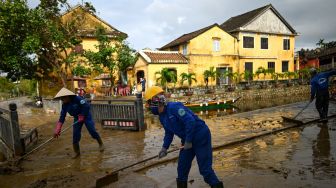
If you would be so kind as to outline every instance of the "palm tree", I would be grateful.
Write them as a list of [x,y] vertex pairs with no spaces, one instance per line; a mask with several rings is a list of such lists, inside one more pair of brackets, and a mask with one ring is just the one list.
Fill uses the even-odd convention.
[[168,91],[168,87],[167,86],[168,82],[176,83],[177,81],[177,80],[176,76],[174,72],[169,70],[168,68],[164,68],[160,71],[155,72],[155,75],[160,75],[160,77],[156,79],[157,84],[159,82],[162,87],[166,87],[165,88],[166,93]]
[[249,85],[251,80],[253,79],[254,74],[250,71],[245,70],[242,74],[241,74],[244,79],[248,84]]
[[184,81],[187,81],[188,82],[189,90],[192,84],[192,81],[197,82],[196,78],[196,74],[194,73],[183,73],[180,75],[181,79],[181,85],[183,85]]
[[214,81],[216,77],[217,73],[214,69],[214,67],[210,67],[210,69],[209,70],[205,70],[203,74],[205,79],[210,78],[212,78],[212,81]]
[[299,76],[301,77],[301,81],[303,84],[305,79],[309,79],[310,73],[310,71],[308,67],[307,67],[303,69],[300,69],[299,72]]
[[319,39],[319,42],[315,44],[318,46],[322,49],[324,48],[326,44],[325,45],[324,39]]
[[232,81],[234,86],[238,83],[240,78],[240,74],[237,72],[233,72],[229,71],[228,73],[227,71],[227,75]]

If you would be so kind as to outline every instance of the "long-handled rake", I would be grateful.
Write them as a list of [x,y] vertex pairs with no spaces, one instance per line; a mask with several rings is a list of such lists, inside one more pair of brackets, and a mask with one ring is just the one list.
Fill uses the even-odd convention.
[[312,102],[313,101],[309,101],[296,115],[292,118],[282,116],[283,120],[287,122],[290,122],[298,124],[303,124],[303,122],[299,120],[296,120],[297,117],[309,106]]
[[[32,150],[28,152],[16,160],[15,159],[15,163],[13,164],[17,165],[21,160],[25,158],[29,155],[38,150],[56,138],[52,137],[50,138],[38,146]],[[68,130],[73,126],[78,123],[77,121],[75,122],[70,126],[65,128],[61,131],[61,135],[62,134]]]

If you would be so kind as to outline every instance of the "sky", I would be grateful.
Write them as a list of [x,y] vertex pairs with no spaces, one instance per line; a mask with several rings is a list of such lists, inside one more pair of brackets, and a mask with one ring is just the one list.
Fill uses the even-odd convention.
[[[98,16],[119,30],[128,34],[127,40],[132,48],[139,50],[146,48],[154,49],[159,48],[182,35],[216,23],[221,24],[229,18],[266,5],[271,3],[286,20],[299,34],[296,38],[295,51],[300,50],[302,48],[315,48],[319,39],[325,39],[325,41],[336,41],[336,18],[334,14],[336,5],[336,0],[92,0],[88,0],[95,8]],[[27,0],[30,6],[36,6],[40,0]],[[82,0],[67,0],[72,5],[81,4]]]

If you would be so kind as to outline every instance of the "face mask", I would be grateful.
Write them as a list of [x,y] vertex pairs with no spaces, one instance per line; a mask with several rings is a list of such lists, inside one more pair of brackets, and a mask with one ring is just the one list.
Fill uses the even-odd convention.
[[158,106],[151,106],[150,108],[151,112],[155,115],[159,115],[159,113]]

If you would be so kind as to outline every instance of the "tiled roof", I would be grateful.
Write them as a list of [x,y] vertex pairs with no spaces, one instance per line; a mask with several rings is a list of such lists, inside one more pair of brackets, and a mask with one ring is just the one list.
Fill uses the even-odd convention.
[[188,62],[188,61],[185,56],[184,57],[181,53],[173,51],[157,51],[143,50],[138,53],[148,62],[146,63],[159,64],[187,64]]
[[162,50],[179,45],[183,43],[185,43],[196,37],[210,29],[215,26],[220,26],[216,23],[211,25],[198,30],[187,34],[185,34],[174,40],[160,48]]
[[239,31],[239,28],[244,26],[266,11],[269,9],[272,9],[273,11],[286,26],[290,29],[293,34],[296,34],[296,32],[289,24],[271,4],[264,6],[245,13],[234,17],[232,17],[220,25],[221,28],[227,32],[230,32]]

